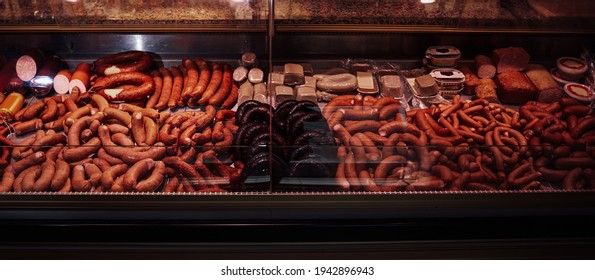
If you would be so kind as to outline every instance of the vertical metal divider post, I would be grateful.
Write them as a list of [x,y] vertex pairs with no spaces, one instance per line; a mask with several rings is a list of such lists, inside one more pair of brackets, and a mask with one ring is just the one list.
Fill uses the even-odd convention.
[[[268,51],[268,75],[266,75],[266,82],[269,83],[268,78],[273,68],[272,59],[273,58],[272,53],[273,39],[275,31],[274,20],[274,0],[268,0],[268,10],[269,14],[268,19],[267,41]],[[273,192],[274,185],[273,180],[273,141],[273,126],[272,120],[273,114],[269,114],[269,144],[268,148],[269,152],[269,193]],[[273,102],[272,99],[272,95],[269,91],[268,100],[271,107],[271,113],[272,111]]]

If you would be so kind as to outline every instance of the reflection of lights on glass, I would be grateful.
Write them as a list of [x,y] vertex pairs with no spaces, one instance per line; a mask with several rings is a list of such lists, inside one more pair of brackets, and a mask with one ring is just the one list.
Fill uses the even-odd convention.
[[423,4],[428,4],[433,3],[436,1],[434,0],[421,0],[419,1]]
[[230,0],[231,3],[243,3],[247,2],[247,0]]
[[144,43],[143,36],[141,35],[133,35],[134,42],[135,46],[135,50],[143,50],[144,48]]
[[74,3],[79,2],[79,0],[66,0],[66,2]]
[[48,76],[35,76],[30,82],[30,84],[37,87],[42,86],[48,86],[52,85],[53,81],[53,78]]

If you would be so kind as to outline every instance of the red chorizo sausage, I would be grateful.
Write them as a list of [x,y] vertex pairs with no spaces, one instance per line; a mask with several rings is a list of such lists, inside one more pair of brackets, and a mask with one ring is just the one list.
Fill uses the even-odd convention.
[[211,70],[212,74],[210,81],[207,87],[200,98],[196,102],[198,104],[202,106],[206,105],[208,104],[208,100],[215,94],[221,83],[223,79],[223,74],[221,65],[216,63],[213,63],[212,68]]
[[221,84],[219,88],[215,94],[208,100],[208,104],[217,107],[221,106],[224,102],[229,94],[231,93],[233,81],[232,78],[232,71],[229,65],[225,64],[223,66],[223,75]]
[[173,77],[173,83],[171,92],[167,105],[170,108],[175,108],[177,105],[182,93],[183,88],[184,76],[180,70],[180,69],[174,66],[172,66],[171,68],[170,66],[170,71]]
[[194,88],[190,92],[191,99],[198,100],[200,99],[207,88],[211,79],[211,69],[207,63],[203,60],[198,58],[193,62],[198,66],[200,73],[198,82]]
[[196,86],[199,80],[199,70],[197,65],[192,59],[188,58],[184,58],[182,61],[183,65],[186,69],[187,82],[184,87],[181,93],[180,99],[178,101],[177,105],[183,106],[187,100],[191,97],[192,91]]
[[172,90],[173,82],[173,78],[172,74],[168,69],[164,67],[159,67],[159,71],[162,77],[163,83],[160,96],[156,105],[155,104],[155,108],[160,110],[166,108],[168,104]]
[[232,83],[232,86],[230,94],[226,98],[221,106],[222,109],[230,109],[234,107],[237,102],[238,96],[238,86],[234,83]]

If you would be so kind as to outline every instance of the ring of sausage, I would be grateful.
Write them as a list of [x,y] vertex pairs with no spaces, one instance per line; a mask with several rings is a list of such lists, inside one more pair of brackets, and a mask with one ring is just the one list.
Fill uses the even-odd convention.
[[126,51],[97,59],[94,64],[96,72],[102,75],[110,75],[119,73],[134,72],[146,72],[150,67],[152,63],[151,56],[147,52],[141,51]]
[[[109,102],[118,101],[132,101],[146,98],[154,92],[155,88],[155,84],[151,76],[140,72],[131,72],[129,73],[121,73],[99,78],[88,92],[99,94],[106,98]],[[134,86],[123,88],[117,88],[122,85],[132,85]]]

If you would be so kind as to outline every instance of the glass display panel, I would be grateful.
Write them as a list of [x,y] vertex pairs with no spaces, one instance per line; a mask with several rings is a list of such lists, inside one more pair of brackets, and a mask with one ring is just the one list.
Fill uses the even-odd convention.
[[530,30],[549,29],[575,31],[582,30],[588,32],[595,21],[592,11],[595,7],[595,3],[587,0],[556,1],[544,0],[495,0],[481,1],[459,0],[396,0],[336,1],[332,0],[308,1],[278,0],[275,4],[275,18],[277,24],[319,25],[330,28],[345,25],[357,28],[390,26],[409,27],[476,29],[493,29]]
[[31,1],[7,0],[0,3],[1,8],[0,21],[4,26],[18,26],[22,28],[28,26],[60,26],[64,28],[85,28],[89,27],[100,28],[142,28],[146,29],[171,27],[175,26],[189,28],[197,28],[197,25],[211,25],[240,26],[263,25],[268,17],[268,4],[264,1],[240,0],[214,0],[192,1],[156,0],[147,1],[129,0],[67,0]]

